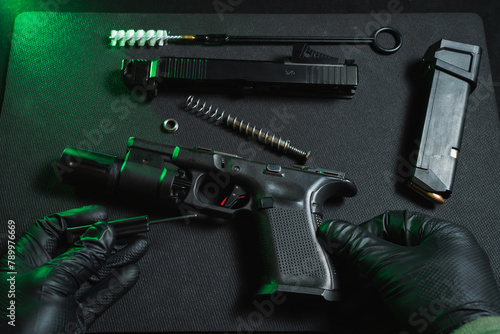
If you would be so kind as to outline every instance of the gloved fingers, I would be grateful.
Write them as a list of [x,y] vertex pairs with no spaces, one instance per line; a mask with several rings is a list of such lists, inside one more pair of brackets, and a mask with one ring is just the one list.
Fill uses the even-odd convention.
[[420,245],[427,242],[436,242],[438,238],[458,239],[463,238],[469,238],[472,236],[469,231],[462,227],[421,213],[410,212],[406,211],[388,211],[360,225],[364,229],[378,237],[402,246],[413,246]]
[[383,263],[396,255],[404,256],[408,255],[405,248],[384,240],[373,234],[366,229],[348,222],[338,220],[336,221],[325,221],[320,227],[318,231],[318,235],[324,247],[327,252],[336,256],[357,266],[359,272],[363,275],[373,275],[375,270]]
[[107,209],[105,207],[97,205],[92,205],[70,210],[56,214],[55,215],[59,217],[60,220],[65,222],[67,227],[73,227],[93,224],[97,222],[106,222],[108,217]]
[[89,278],[87,281],[82,284],[75,297],[78,299],[94,286],[109,276],[121,271],[122,267],[136,262],[142,258],[148,249],[148,243],[146,238],[142,236],[138,236],[123,248],[118,250],[109,257],[106,262],[100,270]]
[[83,320],[85,323],[88,329],[96,319],[106,311],[109,307],[124,295],[134,286],[138,279],[140,274],[140,270],[137,264],[133,263],[125,266],[114,272],[101,281],[100,283],[91,287],[85,295],[81,296],[78,300],[79,301],[78,314]]
[[360,226],[369,232],[381,238],[395,243],[401,245],[405,245],[409,246],[415,244],[421,244],[417,237],[419,234],[422,218],[421,220],[419,216],[415,217],[406,211],[386,211],[386,212],[363,223]]
[[88,229],[74,245],[74,247],[44,265],[47,272],[47,278],[45,281],[46,290],[62,294],[74,294],[78,289],[82,283],[99,270],[110,255],[115,242],[115,232],[113,226],[106,223],[96,223]]
[[57,249],[63,239],[63,234],[69,226],[83,225],[92,224],[99,221],[107,221],[107,209],[101,206],[86,206],[83,207],[49,215],[37,221],[17,242],[16,252],[18,259],[17,268],[18,272],[27,271],[44,264],[52,259],[54,251]]

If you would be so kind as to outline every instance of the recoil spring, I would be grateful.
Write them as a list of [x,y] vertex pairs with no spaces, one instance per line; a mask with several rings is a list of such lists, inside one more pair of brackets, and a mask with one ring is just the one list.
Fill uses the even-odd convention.
[[200,99],[195,100],[195,97],[191,95],[186,99],[186,108],[190,110],[209,121],[213,121],[217,124],[223,123],[228,127],[240,132],[255,139],[259,142],[276,150],[281,151],[285,154],[298,158],[304,161],[310,156],[310,151],[307,152],[296,148],[290,144],[290,140],[284,140],[276,135],[255,126],[251,126],[249,122],[245,122],[234,117],[224,111],[219,111],[219,108],[215,108],[211,105],[207,107],[207,102],[201,102]]

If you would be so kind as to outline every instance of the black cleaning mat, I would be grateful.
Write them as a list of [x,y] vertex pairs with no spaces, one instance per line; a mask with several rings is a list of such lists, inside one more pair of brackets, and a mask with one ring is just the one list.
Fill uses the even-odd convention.
[[[64,148],[69,145],[80,146],[104,153],[123,156],[129,136],[188,147],[200,145],[258,160],[289,166],[295,162],[220,126],[208,123],[181,108],[189,93],[163,92],[149,104],[137,102],[122,83],[120,69],[122,58],[150,58],[165,56],[279,60],[291,56],[292,46],[201,46],[171,45],[161,48],[113,48],[107,44],[111,29],[167,29],[173,34],[220,33],[264,35],[370,35],[381,23],[396,27],[403,34],[404,46],[396,54],[386,56],[377,54],[368,46],[316,46],[316,50],[341,58],[354,59],[359,66],[360,83],[353,100],[334,100],[322,98],[258,96],[232,97],[222,94],[203,94],[199,97],[258,126],[269,128],[301,149],[313,151],[308,165],[343,171],[358,186],[358,196],[339,202],[327,202],[325,216],[360,223],[388,209],[405,209],[419,211],[456,222],[471,229],[491,258],[496,278],[500,278],[499,220],[500,132],[482,23],[478,16],[471,14],[395,14],[382,17],[370,15],[224,15],[223,20],[217,15],[24,13],[17,18],[0,125],[1,165],[0,217],[2,224],[1,249],[6,250],[6,222],[16,220],[19,235],[38,218],[48,214],[92,203],[107,205],[111,218],[150,214],[154,219],[177,214],[166,208],[157,208],[132,201],[124,203],[99,193],[80,192],[58,183],[53,167]],[[254,294],[258,287],[260,262],[255,227],[250,221],[215,224],[202,221],[189,224],[175,223],[154,226],[149,234],[151,249],[140,263],[142,274],[138,284],[94,324],[93,331],[178,331],[183,330],[300,331],[398,332],[386,309],[380,306],[376,295],[364,288],[346,292],[342,303],[288,301],[263,310]],[[406,190],[401,181],[408,173],[408,165],[412,161],[423,111],[414,69],[428,47],[443,38],[481,46],[483,50],[478,87],[470,99],[453,196],[442,206],[432,206]],[[161,126],[166,118],[175,118],[181,127],[173,134],[162,133]]]

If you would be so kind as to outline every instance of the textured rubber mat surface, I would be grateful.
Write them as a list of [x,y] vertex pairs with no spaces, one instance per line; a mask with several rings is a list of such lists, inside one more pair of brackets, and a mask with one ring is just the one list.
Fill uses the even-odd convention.
[[[358,195],[341,201],[327,202],[324,216],[360,223],[389,209],[415,210],[453,221],[471,229],[491,258],[497,281],[500,277],[500,220],[498,187],[500,178],[500,129],[481,19],[474,14],[397,14],[382,18],[385,22],[401,31],[404,41],[402,49],[391,56],[378,55],[369,46],[319,46],[313,48],[340,58],[355,59],[359,67],[360,84],[352,101],[315,98],[258,96],[232,97],[222,94],[203,94],[199,97],[254,124],[273,131],[302,149],[312,151],[308,165],[343,171],[358,186]],[[83,192],[58,183],[53,164],[66,146],[76,146],[123,157],[129,136],[188,147],[198,145],[240,155],[251,159],[288,165],[295,162],[220,126],[210,124],[181,108],[185,100],[192,92],[181,93],[163,92],[150,103],[139,103],[122,83],[120,68],[122,59],[164,56],[278,60],[291,56],[292,46],[203,46],[171,45],[161,48],[111,48],[107,38],[111,29],[168,29],[172,34],[220,33],[266,35],[371,35],[382,19],[368,15],[225,15],[223,21],[216,15],[26,13],[17,18],[10,59],[4,103],[0,119],[0,148],[2,155],[0,166],[0,213],[2,250],[6,249],[6,224],[9,219],[16,221],[19,235],[39,217],[86,204],[102,204],[109,208],[111,218],[148,214],[155,218],[177,214],[168,208],[158,208],[131,200],[126,203],[99,193]],[[280,304],[254,298],[259,285],[259,257],[255,226],[248,222],[234,222],[222,225],[200,221],[189,224],[175,223],[154,226],[149,234],[150,250],[140,262],[142,275],[137,285],[93,325],[93,331],[175,331],[184,330],[249,331],[334,330],[356,332],[398,332],[393,321],[369,289],[350,290],[340,304],[312,301],[309,305],[289,299]],[[430,205],[405,189],[401,180],[407,176],[416,153],[415,143],[424,110],[414,68],[429,46],[443,38],[482,46],[483,50],[478,87],[470,99],[453,195],[443,206]],[[166,118],[175,118],[181,127],[173,134],[162,133],[161,126]]]

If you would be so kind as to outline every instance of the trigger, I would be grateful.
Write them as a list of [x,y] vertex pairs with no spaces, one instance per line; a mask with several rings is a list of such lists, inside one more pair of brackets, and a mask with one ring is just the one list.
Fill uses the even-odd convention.
[[224,199],[221,204],[221,206],[229,208],[233,207],[239,200],[245,198],[246,196],[246,192],[240,187],[236,185],[235,186],[231,192],[231,194],[225,198]]

